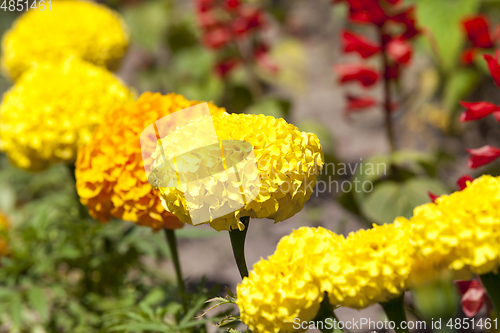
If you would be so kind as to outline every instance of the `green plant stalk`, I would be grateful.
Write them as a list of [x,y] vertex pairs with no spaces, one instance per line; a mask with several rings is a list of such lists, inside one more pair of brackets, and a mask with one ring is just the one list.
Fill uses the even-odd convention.
[[89,215],[87,208],[81,203],[79,195],[77,190],[76,183],[76,172],[75,174],[76,169],[75,164],[67,164],[67,167],[70,174],[74,182],[74,191],[76,199],[78,203],[78,207],[79,213],[81,218],[88,219]]
[[495,308],[497,313],[500,313],[500,275],[497,273],[487,273],[480,276],[481,281],[487,292],[489,297],[493,304]]
[[174,265],[176,276],[179,292],[181,295],[183,302],[184,310],[187,311],[186,292],[179,259],[177,248],[177,242],[174,230],[164,229],[167,241],[171,254]]
[[409,333],[408,329],[402,329],[401,326],[402,322],[407,323],[406,313],[404,307],[404,293],[398,297],[387,302],[381,303],[381,307],[382,306],[389,320],[395,322],[395,329],[394,329],[396,333]]
[[387,139],[390,147],[390,152],[393,153],[396,151],[396,144],[393,125],[392,114],[392,101],[390,85],[389,71],[388,67],[387,48],[387,44],[384,39],[383,26],[379,30],[381,52],[383,71],[383,105],[385,117],[385,123]]
[[[329,301],[328,295],[325,292],[325,296],[321,304],[319,310],[316,316],[313,320],[315,323],[322,322],[324,326],[319,330],[323,333],[343,333],[343,330],[337,328],[338,324],[333,324],[339,322],[334,312],[334,308]],[[329,327],[332,322],[333,327],[329,328],[325,327],[328,325]],[[330,320],[327,322],[328,319],[332,319]]]
[[247,268],[244,249],[246,236],[248,229],[250,217],[244,217],[239,220],[245,225],[244,230],[234,229],[229,231],[229,234],[234,256],[241,278],[247,277],[249,273]]
[[254,101],[255,102],[259,101],[263,96],[263,90],[258,78],[254,70],[254,64],[253,60],[248,51],[241,42],[237,41],[235,43],[238,54],[242,62],[247,78],[250,92]]

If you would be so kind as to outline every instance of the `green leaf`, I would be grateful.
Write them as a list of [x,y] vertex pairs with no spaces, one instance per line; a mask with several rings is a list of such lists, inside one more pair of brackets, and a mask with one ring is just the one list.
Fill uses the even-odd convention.
[[414,208],[425,203],[430,202],[428,195],[428,191],[438,195],[447,193],[447,189],[436,179],[424,177],[415,177],[401,183],[393,181],[384,181],[376,185],[371,193],[363,195],[358,202],[364,215],[373,222],[378,224],[391,223],[396,217],[401,216],[408,218],[412,216]]
[[286,118],[289,113],[290,106],[290,102],[271,97],[266,97],[259,101],[260,102],[255,103],[245,110],[245,113],[258,115],[261,114],[269,116],[272,116],[276,118]]
[[476,85],[479,80],[479,75],[476,70],[470,69],[456,69],[449,77],[445,87],[444,96],[444,105],[446,109],[452,112],[460,106],[459,101],[465,97]]
[[417,22],[422,26],[431,30],[437,43],[441,60],[445,71],[451,72],[455,67],[465,39],[460,23],[461,20],[464,16],[476,13],[479,8],[481,2],[477,0],[412,0],[416,5]]
[[30,305],[33,309],[37,311],[43,321],[46,321],[49,317],[49,308],[46,296],[42,288],[34,286],[29,289],[27,293],[28,301]]
[[455,285],[452,280],[449,280],[445,278],[441,278],[420,286],[412,290],[412,294],[414,298],[415,305],[421,314],[423,314],[426,319],[435,318],[452,318],[456,312],[460,303],[460,300]]
[[18,293],[13,293],[10,298],[9,302],[10,308],[10,317],[12,321],[15,328],[20,328],[21,326],[22,310],[22,298],[20,294]]
[[227,106],[228,112],[235,113],[242,113],[247,107],[253,103],[253,98],[250,91],[245,85],[241,84],[232,84],[227,87],[226,97],[227,99]]
[[162,301],[165,297],[165,293],[162,289],[157,287],[158,288],[154,288],[150,291],[148,293],[141,302],[141,303],[145,304],[150,305],[156,304]]
[[147,1],[134,6],[127,6],[122,14],[126,24],[129,28],[131,35],[131,40],[135,43],[148,50],[153,51],[158,49],[166,33],[169,21],[165,18],[168,16],[168,8],[163,1]]
[[167,37],[168,44],[171,50],[175,53],[181,50],[194,46],[199,42],[191,27],[186,24],[186,22],[181,22],[181,23],[170,26],[168,30]]
[[160,323],[126,323],[128,324],[123,324],[115,326],[109,329],[112,332],[118,331],[133,332],[141,332],[145,331],[150,332],[148,331],[160,332],[164,333],[175,332],[175,331],[171,329],[168,325]]

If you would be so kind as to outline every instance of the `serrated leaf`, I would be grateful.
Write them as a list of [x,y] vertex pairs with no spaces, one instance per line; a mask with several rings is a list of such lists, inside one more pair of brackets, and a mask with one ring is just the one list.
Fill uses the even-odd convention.
[[195,317],[196,312],[197,312],[202,308],[205,303],[205,300],[202,298],[201,297],[198,301],[191,305],[189,310],[184,316],[180,322],[179,325],[182,325],[187,323]]
[[231,315],[224,318],[218,323],[217,322],[217,327],[222,327],[226,325],[228,325],[235,322],[240,320],[239,316]]

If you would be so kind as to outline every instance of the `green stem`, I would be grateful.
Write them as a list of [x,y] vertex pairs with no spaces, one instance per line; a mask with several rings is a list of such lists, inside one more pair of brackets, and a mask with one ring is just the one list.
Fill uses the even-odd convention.
[[329,301],[328,295],[325,292],[325,296],[321,304],[319,310],[316,316],[313,320],[316,323],[322,322],[324,328],[318,327],[322,333],[343,333],[343,330],[339,329],[337,324],[339,321],[334,312],[334,308]]
[[177,280],[178,288],[182,298],[185,310],[187,310],[186,297],[186,293],[181,269],[180,264],[177,248],[177,243],[175,234],[175,230],[164,229],[167,241],[171,254],[174,265]]
[[409,333],[408,329],[402,329],[401,325],[404,321],[406,327],[407,320],[405,311],[404,306],[404,293],[398,297],[387,302],[381,303],[381,304],[389,320],[395,322],[395,329],[394,329],[396,333]]
[[248,51],[241,42],[237,41],[235,42],[237,51],[242,61],[243,65],[247,78],[249,86],[250,93],[252,94],[253,101],[256,102],[262,98],[263,94],[263,90],[258,78],[254,71],[253,60]]
[[76,199],[78,203],[78,208],[80,216],[80,217],[85,219],[89,217],[89,213],[87,207],[82,204],[77,190],[76,183],[76,175],[75,173],[76,169],[75,164],[67,164],[67,167],[70,174],[74,182],[74,192]]
[[239,220],[244,224],[244,230],[234,229],[229,231],[229,234],[234,256],[239,271],[242,278],[247,277],[249,273],[247,268],[244,249],[246,236],[248,229],[250,217],[244,217]]
[[495,308],[497,313],[500,313],[500,275],[493,273],[488,273],[480,276],[481,281],[487,292]]
[[387,48],[387,44],[384,38],[384,32],[382,26],[379,30],[379,35],[381,46],[381,52],[383,71],[383,105],[385,116],[385,123],[387,139],[390,147],[390,152],[393,153],[396,151],[396,142],[394,132],[392,116],[392,101],[390,85],[389,69],[388,65]]

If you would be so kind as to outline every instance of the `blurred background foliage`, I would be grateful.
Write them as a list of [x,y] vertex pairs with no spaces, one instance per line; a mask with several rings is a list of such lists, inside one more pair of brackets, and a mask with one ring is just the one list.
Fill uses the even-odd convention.
[[[9,233],[10,254],[0,260],[0,332],[206,332],[206,323],[216,323],[230,312],[220,312],[213,317],[194,319],[206,306],[204,301],[221,293],[221,286],[209,288],[202,282],[189,288],[193,295],[187,312],[183,310],[172,279],[164,273],[164,261],[170,254],[162,235],[119,220],[102,226],[89,217],[77,198],[71,172],[62,166],[55,166],[42,173],[30,174],[15,168],[2,156],[0,160],[0,207],[13,226]],[[367,225],[391,221],[397,216],[411,216],[414,207],[429,201],[427,193],[442,194],[455,190],[456,175],[465,169],[455,166],[464,162],[463,148],[466,142],[498,142],[489,119],[467,128],[478,133],[471,139],[458,121],[459,99],[480,100],[485,94],[494,102],[500,102],[500,96],[491,94],[492,81],[481,58],[469,67],[459,61],[466,42],[459,23],[464,16],[482,12],[493,18],[500,17],[500,0],[410,0],[416,5],[418,21],[424,32],[417,42],[415,62],[398,88],[401,92],[400,115],[395,116],[401,139],[410,134],[418,140],[426,138],[426,143],[410,144],[394,154],[375,154],[365,157],[363,163],[383,163],[390,166],[387,173],[368,175],[358,171],[340,178],[372,181],[375,187],[371,193],[334,193],[321,200],[335,200]],[[270,115],[287,119],[302,130],[317,133],[323,146],[326,162],[334,164],[345,162],[338,154],[339,143],[335,129],[313,119],[299,120],[294,116],[296,96],[308,93],[307,70],[310,66],[307,39],[293,28],[289,13],[304,0],[253,0],[269,14],[270,56],[280,67],[276,74],[253,68],[264,94],[258,97],[253,95],[244,68],[238,68],[226,77],[214,75],[218,55],[201,44],[202,35],[190,0],[107,0],[106,4],[120,12],[129,28],[133,42],[118,74],[138,91],[176,92],[197,100],[210,100],[232,112]],[[449,317],[457,315],[459,301],[446,279],[440,285],[415,291],[415,310],[427,319],[432,316]],[[345,6],[331,7],[331,27],[337,34],[345,24]],[[12,25],[18,13],[0,11],[0,35]],[[214,234],[205,230],[186,229],[177,232],[180,238],[210,237]],[[308,224],[315,224],[322,206],[313,198]],[[6,91],[11,83],[0,77],[0,92]],[[482,172],[500,175],[498,165]],[[309,0],[307,6],[314,6],[327,0]],[[339,40],[325,40],[339,50]],[[323,174],[324,180],[339,174]],[[323,74],[335,79],[333,72]]]

